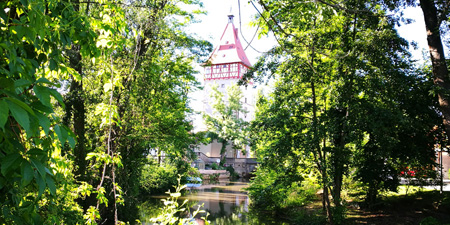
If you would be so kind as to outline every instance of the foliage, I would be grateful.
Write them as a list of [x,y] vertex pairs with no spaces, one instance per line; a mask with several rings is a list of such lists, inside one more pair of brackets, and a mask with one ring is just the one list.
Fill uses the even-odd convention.
[[[167,199],[162,199],[164,206],[161,210],[160,214],[156,217],[149,220],[154,224],[173,225],[180,225],[184,224],[191,225],[198,224],[194,219],[198,213],[203,213],[206,211],[200,210],[201,206],[198,206],[197,210],[191,213],[188,207],[186,207],[187,199],[183,201],[180,205],[178,200],[181,195],[182,190],[187,186],[181,185],[180,182],[181,178],[179,177],[177,178],[178,184],[175,188],[175,192],[169,192],[171,191],[165,192],[170,195]],[[209,215],[206,215],[206,217],[201,217],[202,220],[204,220],[205,224],[209,224],[209,221],[205,218]],[[191,216],[192,217],[183,218],[181,217],[183,214],[187,216]]]
[[[1,174],[0,179],[1,223],[15,222],[19,224],[42,223],[82,223],[83,216],[87,223],[94,224],[102,220],[120,222],[118,217],[132,216],[138,190],[139,182],[134,182],[140,175],[149,148],[163,150],[179,164],[183,159],[196,142],[196,137],[189,133],[192,127],[186,117],[191,111],[187,106],[187,93],[197,86],[191,62],[210,48],[210,44],[187,35],[182,28],[193,20],[197,10],[190,12],[181,9],[180,4],[202,5],[197,1],[172,1],[130,2],[126,5],[116,1],[91,1],[82,3],[78,1],[17,1],[1,2],[0,89],[0,147]],[[173,19],[177,15],[181,16],[179,20]]]
[[239,86],[235,84],[228,86],[226,94],[218,90],[218,85],[214,84],[211,88],[212,92],[211,91],[213,114],[211,115],[205,114],[203,115],[208,131],[217,135],[218,139],[222,144],[220,165],[223,166],[225,162],[226,148],[229,140],[233,143],[232,147],[234,151],[241,150],[245,154],[245,147],[248,141],[247,139],[248,133],[248,124],[239,116],[246,112],[241,103],[242,95],[242,91]]
[[214,174],[209,174],[208,177],[209,180],[212,181],[218,181],[220,176],[220,173],[212,173]]
[[299,181],[293,181],[293,179],[283,174],[278,173],[272,170],[264,171],[259,168],[256,172],[256,177],[251,180],[251,185],[248,189],[249,195],[252,199],[252,203],[253,207],[266,210],[274,210],[280,212],[286,208],[303,206],[309,203],[317,197],[315,195],[319,187],[308,179],[304,180],[303,182]]
[[[412,165],[428,167],[433,165],[435,137],[434,127],[439,123],[439,115],[436,111],[437,102],[429,94],[432,85],[426,72],[414,70],[406,50],[407,43],[394,30],[394,21],[386,17],[380,5],[358,1],[346,1],[341,3],[346,10],[338,10],[335,6],[318,2],[298,3],[291,1],[257,1],[263,9],[258,16],[258,23],[263,24],[262,34],[271,30],[277,38],[279,45],[263,56],[255,66],[256,79],[262,80],[264,76],[276,77],[276,82],[272,94],[259,100],[256,118],[252,125],[252,146],[258,156],[260,165],[250,193],[253,198],[269,199],[269,205],[279,205],[289,184],[300,181],[311,170],[318,172],[320,184],[323,190],[323,206],[331,223],[339,223],[343,220],[332,216],[343,214],[340,210],[344,177],[351,172],[368,189],[367,201],[374,201],[379,190],[395,189],[398,184],[398,176],[401,165]],[[333,206],[328,200],[328,192],[332,194]]]
[[1,170],[0,179],[1,223],[9,223],[13,221],[18,224],[43,223],[74,223],[81,219],[81,210],[74,200],[77,196],[76,187],[71,169],[72,163],[65,158],[61,150],[63,146],[67,144],[73,149],[76,140],[71,130],[62,124],[60,118],[55,113],[55,105],[64,106],[63,100],[57,89],[60,83],[51,81],[54,75],[67,76],[71,74],[80,77],[73,69],[68,66],[62,52],[75,42],[85,43],[82,48],[88,48],[95,36],[91,33],[86,18],[79,14],[70,2],[50,1],[38,1],[4,1],[0,3],[0,26],[2,30],[0,37],[0,109],[0,158]]
[[147,164],[143,167],[141,176],[139,179],[139,184],[143,194],[146,195],[150,195],[154,194],[163,193],[177,184],[178,172],[177,168],[171,164],[159,165],[155,163],[150,163],[152,164]]
[[211,167],[213,170],[218,170],[219,169],[219,165],[215,164],[217,163],[213,163],[212,162]]
[[232,165],[227,166],[229,167],[225,167],[226,171],[230,173],[230,179],[236,179],[240,177],[238,173],[236,172],[235,171],[235,170]]

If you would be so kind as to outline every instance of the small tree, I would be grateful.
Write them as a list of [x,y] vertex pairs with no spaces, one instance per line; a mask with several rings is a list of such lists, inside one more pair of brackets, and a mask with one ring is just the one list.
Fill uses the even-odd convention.
[[234,151],[241,150],[245,153],[245,147],[247,143],[248,123],[241,118],[239,118],[239,114],[248,112],[242,107],[240,100],[242,97],[242,90],[235,84],[228,87],[226,95],[218,90],[218,85],[214,84],[211,88],[212,90],[211,97],[213,101],[212,104],[213,111],[212,115],[204,114],[205,123],[209,131],[216,134],[218,142],[222,142],[222,147],[220,153],[221,157],[220,164],[222,167],[225,162],[226,152],[226,147],[230,140],[232,142]]

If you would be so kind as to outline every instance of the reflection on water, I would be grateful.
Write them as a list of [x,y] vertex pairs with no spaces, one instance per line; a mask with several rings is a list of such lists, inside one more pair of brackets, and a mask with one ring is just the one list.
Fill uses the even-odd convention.
[[[187,207],[191,207],[191,211],[195,211],[197,205],[203,205],[203,210],[209,212],[208,220],[213,224],[221,225],[232,224],[264,224],[260,222],[255,222],[259,219],[250,216],[248,212],[249,198],[244,188],[248,187],[248,181],[241,180],[239,181],[232,181],[225,180],[214,183],[205,183],[198,187],[192,187],[188,189],[186,194],[182,197],[180,197],[180,203],[186,199],[190,200]],[[140,208],[141,220],[143,222],[148,221],[148,218],[155,217],[162,205],[160,198],[166,198],[166,196],[155,196],[155,198],[142,204]],[[198,217],[204,216],[203,214]]]
[[182,197],[197,203],[197,205],[203,205],[205,211],[209,212],[208,220],[213,222],[219,219],[233,219],[245,220],[244,213],[248,212],[249,198],[244,188],[248,187],[248,182],[242,181],[220,181],[216,183],[204,184],[197,188],[191,188],[186,196]]

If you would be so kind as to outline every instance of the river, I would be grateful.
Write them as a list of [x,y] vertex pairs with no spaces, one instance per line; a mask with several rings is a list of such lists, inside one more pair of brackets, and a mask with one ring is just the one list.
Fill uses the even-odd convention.
[[[234,181],[222,180],[218,182],[205,183],[198,187],[193,187],[189,188],[184,196],[180,197],[181,203],[186,199],[190,200],[187,205],[191,208],[191,212],[195,210],[197,205],[203,205],[203,210],[209,212],[209,216],[206,218],[213,224],[219,225],[238,224],[254,224],[257,219],[249,215],[248,211],[249,203],[249,198],[244,188],[248,187],[248,181],[244,180]],[[145,224],[150,224],[147,221],[154,216],[162,206],[161,199],[167,196],[155,196],[154,198],[141,205],[140,209],[141,221]]]

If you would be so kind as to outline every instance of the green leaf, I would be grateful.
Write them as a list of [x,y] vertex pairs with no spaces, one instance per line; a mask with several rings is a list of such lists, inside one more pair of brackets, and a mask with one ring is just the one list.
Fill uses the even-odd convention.
[[13,116],[18,123],[22,126],[25,131],[29,131],[30,129],[30,122],[28,114],[23,108],[14,101],[8,101],[9,108],[11,111],[12,116]]
[[50,70],[56,70],[57,66],[57,64],[55,60],[54,59],[50,59],[50,65],[49,66]]
[[36,173],[35,176],[35,178],[37,182],[39,189],[38,199],[39,197],[40,199],[40,196],[44,193],[46,186],[45,179],[44,181],[43,177]]
[[5,177],[10,170],[15,168],[15,167],[19,166],[20,160],[22,158],[20,154],[16,152],[14,152],[14,153],[6,155],[6,157],[4,157],[1,163],[1,172]]
[[6,14],[4,10],[0,10],[0,17],[4,20],[2,21],[7,21],[8,20],[8,16]]
[[15,88],[23,87],[24,86],[28,86],[32,84],[31,81],[30,81],[26,79],[19,79],[15,81],[14,84]]
[[46,177],[46,182],[51,194],[54,195],[56,195],[56,187],[55,183],[53,179],[53,177],[49,176]]
[[4,77],[0,78],[0,88],[2,89],[6,89],[13,90],[14,86],[14,84],[13,80],[8,78],[2,78]]
[[61,95],[57,90],[53,89],[49,89],[50,94],[64,107],[65,105],[63,99]]
[[28,4],[28,1],[26,0],[20,0],[20,1],[25,8],[27,8]]
[[34,148],[26,152],[28,156],[29,155],[32,156],[32,155],[36,156],[40,156],[45,155],[48,153],[42,150],[43,149]]
[[52,108],[52,107],[47,106],[43,105],[40,101],[35,101],[29,105],[34,109],[38,110],[42,112],[48,113],[50,114],[54,112]]
[[69,136],[68,137],[68,141],[71,148],[74,149],[76,144],[76,142],[74,138],[75,137]]
[[1,100],[0,103],[0,128],[4,130],[4,127],[7,121],[9,114],[9,108],[7,103],[6,102],[6,101]]
[[46,174],[45,167],[37,158],[31,157],[30,156],[30,160],[32,164],[38,171],[40,175],[44,178],[45,178]]
[[6,98],[5,99],[11,102],[13,102],[18,105],[24,109],[29,113],[34,116],[34,113],[32,109],[25,103],[17,99],[8,97]]
[[33,179],[34,173],[30,163],[27,160],[26,162],[22,164],[22,186],[27,186],[31,181]]
[[49,106],[50,107],[52,106],[50,100],[50,88],[42,86],[36,85],[35,85],[33,89],[36,95],[39,99],[45,106]]
[[51,85],[55,85],[47,79],[48,78],[42,77],[40,78],[36,81],[36,84],[43,83]]
[[42,113],[36,112],[36,115],[39,121],[39,124],[43,129],[46,135],[50,134],[49,133],[50,125],[51,124],[50,121],[47,116],[43,115]]
[[63,146],[66,141],[68,136],[68,132],[67,131],[64,127],[59,125],[55,125],[54,129],[57,135],[58,135],[58,138]]

